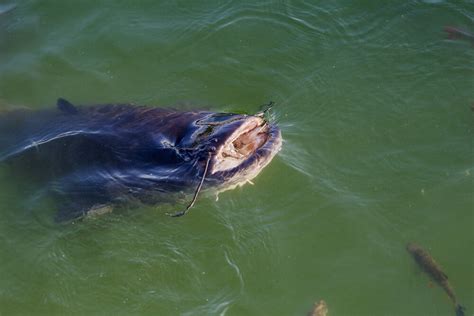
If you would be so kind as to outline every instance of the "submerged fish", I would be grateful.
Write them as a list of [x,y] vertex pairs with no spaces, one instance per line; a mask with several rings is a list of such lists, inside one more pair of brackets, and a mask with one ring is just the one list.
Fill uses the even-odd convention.
[[456,39],[463,39],[470,42],[473,46],[474,44],[474,34],[471,33],[467,31],[456,27],[448,26],[444,28],[444,31],[448,34],[448,38],[453,40]]
[[326,302],[323,300],[318,301],[320,302],[314,303],[313,307],[309,313],[306,315],[311,316],[327,316],[328,312],[328,310]]
[[440,266],[429,253],[418,245],[414,243],[407,243],[407,249],[409,253],[410,253],[421,268],[436,282],[443,288],[450,298],[455,306],[457,316],[461,316],[464,315],[464,308],[458,303],[453,289],[449,282],[446,274],[442,270]]
[[186,111],[121,104],[76,106],[63,99],[58,99],[57,108],[36,111],[22,110],[0,113],[0,162],[6,162],[30,174],[39,174],[46,193],[54,197],[59,206],[57,221],[69,220],[81,217],[92,210],[109,210],[108,206],[135,201],[148,204],[154,204],[167,199],[171,194],[195,192],[193,200],[187,209],[171,216],[183,216],[194,203],[201,188],[222,191],[242,185],[253,178],[268,164],[281,148],[282,140],[279,128],[267,121],[263,111],[255,115],[249,115],[203,111]]

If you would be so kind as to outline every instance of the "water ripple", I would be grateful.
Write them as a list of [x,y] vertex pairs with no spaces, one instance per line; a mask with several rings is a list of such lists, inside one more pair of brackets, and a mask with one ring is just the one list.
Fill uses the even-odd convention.
[[245,286],[244,279],[240,270],[238,266],[230,257],[227,250],[224,251],[225,258],[230,267],[235,270],[237,276],[240,282],[240,293],[243,294],[244,288]]

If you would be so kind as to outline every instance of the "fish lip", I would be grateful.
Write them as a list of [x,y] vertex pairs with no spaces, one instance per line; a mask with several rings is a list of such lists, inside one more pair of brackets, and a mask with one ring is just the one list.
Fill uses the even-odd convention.
[[[257,116],[247,116],[239,127],[217,147],[216,151],[212,155],[209,172],[212,177],[219,178],[224,178],[224,180],[231,178],[237,174],[241,173],[242,178],[249,180],[257,175],[273,158],[281,149],[282,143],[281,130],[275,125],[269,123],[262,118]],[[242,159],[238,164],[230,168],[223,168],[219,166],[223,159],[222,155],[226,147],[241,136],[256,129],[257,128],[265,129],[264,133],[266,137],[265,141],[250,154]]]

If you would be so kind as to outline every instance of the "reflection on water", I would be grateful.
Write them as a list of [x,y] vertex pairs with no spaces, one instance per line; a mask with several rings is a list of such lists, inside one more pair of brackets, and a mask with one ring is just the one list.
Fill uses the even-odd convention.
[[192,2],[164,2],[151,5],[118,3],[105,6],[83,2],[63,4],[31,0],[18,3],[16,9],[0,15],[0,109],[18,105],[47,109],[60,96],[85,104],[119,102],[155,105],[175,104],[179,109],[189,109],[187,102],[219,112],[243,111],[255,114],[260,104],[274,100],[273,119],[281,126],[284,142],[282,153],[249,185],[221,194],[216,202],[212,196],[203,197],[187,217],[176,219],[164,216],[171,206],[124,209],[109,215],[69,225],[53,225],[48,221],[54,213],[49,202],[28,199],[28,184],[7,172],[4,165],[0,171],[0,259],[0,312],[7,314],[97,313],[97,309],[108,313],[246,315],[304,315],[315,300],[324,299],[333,315],[452,315],[452,308],[441,291],[427,287],[427,279],[419,273],[405,249],[407,241],[417,241],[434,253],[455,288],[459,300],[472,310],[472,233],[473,115],[469,108],[474,99],[472,77],[474,50],[468,42],[447,40],[442,28],[455,24],[472,31],[473,14],[469,4],[432,1],[369,3],[314,3],[307,1],[239,3],[224,0],[215,5]]

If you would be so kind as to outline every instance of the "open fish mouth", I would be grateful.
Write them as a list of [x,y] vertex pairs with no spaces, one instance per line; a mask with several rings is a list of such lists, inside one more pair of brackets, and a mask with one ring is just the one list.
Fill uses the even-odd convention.
[[[217,188],[217,192],[221,192],[241,186],[255,178],[260,172],[273,158],[281,150],[282,141],[280,129],[266,120],[263,113],[251,116],[234,114],[226,115],[214,115],[197,121],[196,126],[207,126],[197,135],[207,135],[207,140],[203,143],[208,145],[207,157],[199,184],[196,188],[193,198],[185,210],[168,215],[175,217],[184,216],[194,204],[205,180],[209,180]],[[217,146],[210,146],[212,142]]]
[[278,128],[270,124],[263,118],[256,116],[247,116],[243,119],[243,123],[218,147],[212,162],[211,174],[223,173],[232,176],[239,172],[248,180],[256,176],[260,170],[266,166],[281,148],[281,134]]

